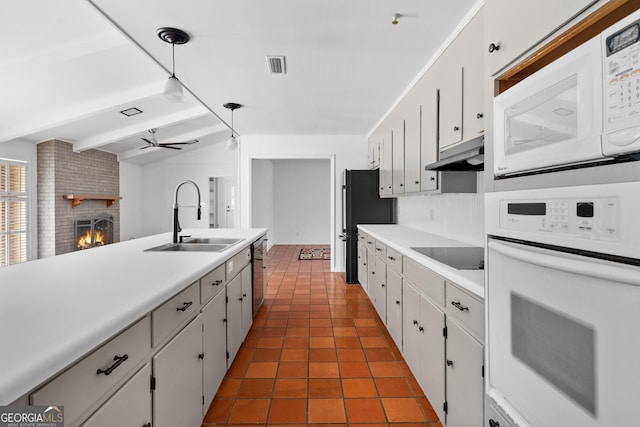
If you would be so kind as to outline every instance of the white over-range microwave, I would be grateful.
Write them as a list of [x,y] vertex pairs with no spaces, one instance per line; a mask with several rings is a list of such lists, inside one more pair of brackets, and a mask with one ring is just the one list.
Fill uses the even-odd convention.
[[569,167],[582,167],[637,158],[640,151],[640,11],[637,11],[608,29],[525,79],[496,97],[494,101],[494,175],[499,178]]

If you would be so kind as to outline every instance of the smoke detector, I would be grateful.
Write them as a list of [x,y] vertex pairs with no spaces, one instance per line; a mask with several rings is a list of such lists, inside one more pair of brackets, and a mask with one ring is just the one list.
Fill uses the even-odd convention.
[[285,56],[268,56],[266,57],[269,73],[272,74],[286,74],[286,69]]

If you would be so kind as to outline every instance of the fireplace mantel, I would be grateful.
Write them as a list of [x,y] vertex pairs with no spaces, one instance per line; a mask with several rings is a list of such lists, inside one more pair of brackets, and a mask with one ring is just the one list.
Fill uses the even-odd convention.
[[104,195],[82,194],[66,194],[62,196],[65,200],[71,200],[72,204],[72,208],[76,208],[84,200],[106,200],[106,207],[110,207],[116,200],[121,200],[122,198],[121,196],[113,195]]

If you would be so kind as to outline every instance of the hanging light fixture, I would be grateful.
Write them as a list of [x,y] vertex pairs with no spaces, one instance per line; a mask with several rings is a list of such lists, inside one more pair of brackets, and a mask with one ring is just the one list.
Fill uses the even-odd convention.
[[190,36],[184,31],[176,28],[166,27],[162,27],[157,30],[157,34],[160,39],[172,45],[172,73],[165,85],[163,95],[169,102],[185,102],[182,86],[175,74],[175,44],[185,44],[190,40]]
[[224,149],[231,150],[237,150],[238,146],[237,140],[234,134],[233,117],[233,112],[234,110],[242,107],[242,105],[235,103],[224,103],[223,107],[231,110],[231,135],[226,144]]

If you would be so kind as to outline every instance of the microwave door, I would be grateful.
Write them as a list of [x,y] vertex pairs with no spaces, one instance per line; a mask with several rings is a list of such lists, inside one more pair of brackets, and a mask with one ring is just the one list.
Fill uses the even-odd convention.
[[495,98],[494,103],[494,128],[495,132],[494,151],[495,160],[494,171],[496,176],[550,168],[602,158],[600,139],[601,129],[601,92],[598,84],[601,74],[599,59],[600,42],[597,38],[588,42],[524,80]]

